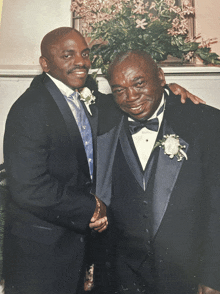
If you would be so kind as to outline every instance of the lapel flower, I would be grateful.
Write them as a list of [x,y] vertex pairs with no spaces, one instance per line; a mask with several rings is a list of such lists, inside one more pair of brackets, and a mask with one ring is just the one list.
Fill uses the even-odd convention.
[[89,113],[91,114],[89,115],[92,115],[91,111],[89,107],[90,105],[95,103],[95,101],[96,97],[93,94],[94,90],[93,89],[91,93],[91,91],[88,87],[84,87],[82,91],[80,93],[80,100],[82,100],[85,104]]
[[188,158],[187,155],[182,149],[186,148],[186,146],[185,145],[181,145],[179,141],[179,136],[174,134],[169,134],[171,135],[164,135],[163,139],[156,142],[154,148],[159,147],[163,148],[164,150],[164,154],[167,154],[171,159],[175,156],[177,157],[177,161],[181,161],[184,157],[187,161]]
[[80,92],[80,96],[81,96],[80,100],[84,101],[85,104],[89,106],[90,105],[95,103],[95,101],[96,97],[93,94],[94,90],[93,89],[91,93],[91,90],[89,88],[85,87],[84,87],[82,91]]

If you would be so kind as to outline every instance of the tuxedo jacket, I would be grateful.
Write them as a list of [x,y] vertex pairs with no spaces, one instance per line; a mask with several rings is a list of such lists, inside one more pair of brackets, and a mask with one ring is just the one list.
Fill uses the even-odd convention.
[[[195,105],[189,101],[185,104],[181,104],[180,99],[171,93],[167,98],[163,120],[160,131],[162,135],[168,135],[175,134],[179,136],[180,144],[183,145],[188,159],[184,158],[180,161],[165,154],[163,148],[158,147],[152,152],[151,157],[156,151],[156,164],[148,176],[150,183],[146,191],[146,201],[151,198],[151,241],[153,252],[157,291],[161,294],[196,293],[198,283],[220,290],[220,220],[219,216],[220,210],[220,159],[219,155],[220,137],[220,111],[205,105]],[[144,208],[134,204],[139,198],[139,191],[144,189],[143,184],[143,173],[124,129],[124,123],[127,118],[124,114],[115,108],[114,111],[115,119],[113,123],[109,110],[109,124],[101,124],[98,139],[98,151],[97,182],[96,195],[108,203],[113,219],[113,223],[110,222],[109,229],[118,229],[115,245],[120,244],[118,250],[120,256],[124,256],[124,261],[135,273],[147,257],[147,245],[145,253],[142,249],[145,239],[141,230],[145,215]],[[117,157],[115,163],[115,154],[119,149],[124,161]],[[135,262],[130,260],[130,256],[135,256]],[[124,239],[124,245],[119,243]],[[114,169],[115,164],[120,167]],[[118,188],[114,189],[115,184]]]
[[[94,196],[90,192],[92,187],[86,155],[82,139],[74,117],[63,95],[49,77],[45,73],[35,77],[31,85],[26,91],[14,104],[9,112],[6,124],[4,140],[4,159],[10,196],[7,202],[7,219],[5,233],[4,260],[4,272],[7,288],[7,281],[13,281],[10,283],[19,283],[24,279],[22,273],[18,278],[19,267],[25,259],[25,255],[29,254],[29,259],[22,270],[32,272],[36,279],[45,281],[45,292],[50,293],[75,293],[80,276],[84,258],[86,235],[89,231],[88,225],[97,205]],[[96,161],[96,143],[98,116],[98,101],[105,96],[95,89],[96,103],[90,107],[92,115],[89,114],[84,104],[83,105],[91,126],[94,148],[94,166]],[[40,250],[36,258],[39,270],[34,271],[34,258],[31,260],[36,251],[36,247]],[[23,242],[23,251],[19,252],[15,242]],[[48,255],[48,259],[43,254],[44,250]],[[49,255],[54,254],[50,260]],[[33,288],[30,293],[35,293]]]

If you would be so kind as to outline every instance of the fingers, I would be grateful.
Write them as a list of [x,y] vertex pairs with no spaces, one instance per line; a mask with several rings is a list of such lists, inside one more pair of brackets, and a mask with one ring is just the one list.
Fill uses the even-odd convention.
[[93,215],[93,216],[90,221],[90,222],[94,223],[99,217],[99,213],[97,212],[96,211]]
[[105,223],[107,222],[107,217],[102,217],[104,218],[101,218],[97,220],[94,222],[90,222],[89,227],[92,229],[94,229],[101,226]]
[[89,224],[90,229],[92,229],[96,231],[101,232],[103,231],[107,228],[108,224],[107,217],[104,217],[100,219],[95,221],[95,222]]
[[197,294],[220,294],[220,292],[214,289],[203,285],[199,285],[198,287],[198,291]]
[[[183,92],[185,93],[180,93],[181,97],[181,103],[183,103],[183,105],[186,101],[187,97],[187,92]],[[180,94],[178,92],[178,94],[174,93],[176,95]]]
[[200,98],[195,95],[194,95],[188,91],[184,88],[179,85],[174,83],[173,83],[168,84],[168,85],[172,92],[176,95],[181,95],[181,101],[183,104],[185,103],[187,98],[189,98],[194,104],[198,104],[203,103],[201,104],[206,104],[206,102]]
[[189,97],[187,98],[190,98],[194,104],[201,104],[199,103],[203,104],[206,104],[206,102],[200,98],[194,95],[189,92],[188,92],[187,96]]
[[102,229],[98,230],[99,233],[104,232],[102,231],[106,230],[108,225],[106,224]]
[[104,223],[102,227],[95,229],[93,229],[100,233],[107,229],[108,225],[108,222]]

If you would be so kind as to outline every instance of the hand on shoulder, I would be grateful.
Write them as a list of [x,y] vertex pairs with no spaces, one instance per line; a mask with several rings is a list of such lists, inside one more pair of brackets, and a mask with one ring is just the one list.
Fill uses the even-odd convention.
[[185,103],[187,98],[191,100],[194,104],[198,104],[203,103],[201,104],[206,104],[206,102],[200,98],[194,95],[181,86],[175,83],[168,84],[168,85],[171,91],[176,95],[180,95],[181,97],[181,101],[183,104]]

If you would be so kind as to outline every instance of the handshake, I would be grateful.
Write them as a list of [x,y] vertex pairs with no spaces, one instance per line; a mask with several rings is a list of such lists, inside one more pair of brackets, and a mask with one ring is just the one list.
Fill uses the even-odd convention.
[[108,226],[108,222],[106,214],[106,205],[99,199],[95,196],[96,202],[96,208],[94,213],[90,221],[89,228],[99,232],[100,233],[104,231],[107,227]]

